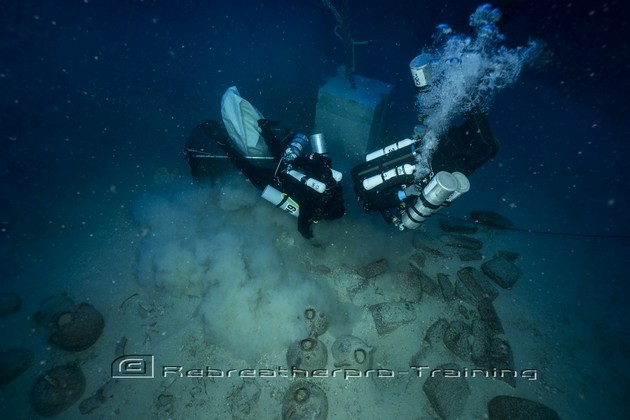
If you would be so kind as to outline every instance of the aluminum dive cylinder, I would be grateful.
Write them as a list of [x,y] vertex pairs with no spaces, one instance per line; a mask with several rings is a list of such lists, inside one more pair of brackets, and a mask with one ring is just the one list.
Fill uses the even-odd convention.
[[408,206],[403,212],[401,216],[402,225],[406,228],[411,229],[416,229],[429,217],[440,209],[444,205],[450,202],[469,190],[470,184],[467,178],[461,173],[452,174],[444,171],[440,171],[435,175],[423,189],[421,194],[417,199],[413,206]]
[[[312,152],[318,154],[326,156],[328,155],[328,150],[324,134],[322,133],[316,133],[309,136],[310,144]],[[333,178],[336,182],[340,182],[342,179],[342,173],[332,168],[330,168]]]
[[458,183],[458,187],[451,195],[447,200],[449,203],[453,201],[461,195],[469,191],[470,189],[470,182],[464,174],[460,172],[453,172],[452,175],[457,179]]
[[292,140],[285,150],[283,158],[287,162],[289,162],[301,155],[305,147],[308,143],[307,137],[303,134],[298,133],[294,136]]
[[309,136],[311,149],[313,153],[321,154],[324,155],[328,154],[327,144],[326,143],[325,138],[323,133],[316,133]]

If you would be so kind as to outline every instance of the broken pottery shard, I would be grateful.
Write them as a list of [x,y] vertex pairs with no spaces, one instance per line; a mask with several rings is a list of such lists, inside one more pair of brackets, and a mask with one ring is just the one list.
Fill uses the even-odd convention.
[[408,323],[413,322],[416,318],[416,314],[413,306],[410,302],[388,302],[372,305],[369,308],[373,318],[378,334],[381,335],[389,333],[401,326]]
[[423,390],[433,408],[440,418],[449,420],[452,419],[465,418],[462,416],[468,398],[471,394],[470,388],[466,380],[461,374],[462,369],[457,364],[445,364],[437,367],[427,379],[423,385]]
[[359,281],[353,284],[349,285],[346,289],[350,297],[354,297],[357,293],[364,291],[365,289],[369,284],[368,280],[362,277]]
[[505,289],[511,288],[516,282],[520,276],[521,273],[518,267],[503,257],[496,257],[480,265],[484,273],[499,286]]
[[415,234],[412,239],[412,243],[414,247],[434,256],[446,258],[447,257],[443,252],[438,249],[431,243],[435,241],[433,238],[428,237],[424,234]]
[[415,252],[415,253],[411,255],[408,259],[409,264],[413,267],[419,270],[423,270],[426,258],[425,255],[419,252]]
[[430,326],[427,331],[424,338],[424,343],[430,346],[433,346],[443,341],[444,334],[449,325],[448,321],[444,318],[440,318]]
[[481,251],[465,250],[461,250],[457,252],[457,254],[460,260],[464,262],[473,261],[478,261],[483,259],[483,255]]
[[118,340],[116,344],[114,357],[116,358],[116,359],[125,355],[126,355],[125,348],[126,348],[127,340],[126,336],[124,336],[119,340]]
[[489,355],[489,366],[501,373],[500,375],[497,375],[497,379],[504,381],[514,388],[516,387],[516,381],[512,350],[508,342],[498,337],[493,337],[491,341]]
[[387,271],[388,267],[387,259],[380,259],[376,261],[366,265],[362,267],[357,270],[357,274],[365,279],[369,279],[377,276]]
[[445,331],[449,327],[449,323],[445,318],[440,318],[432,324],[426,331],[422,344],[419,350],[411,357],[411,366],[418,366],[424,364],[429,353],[442,351],[444,346],[443,340]]
[[418,274],[418,270],[412,269],[398,275],[400,280],[401,290],[404,294],[403,295],[406,299],[413,303],[419,303],[423,295],[423,291],[421,282]]
[[492,330],[496,333],[505,333],[501,322],[491,301],[487,300],[483,300],[479,302],[477,307],[481,318],[488,326]]
[[453,300],[455,296],[455,290],[453,285],[450,280],[448,275],[443,273],[437,273],[437,280],[441,290],[444,300],[448,302]]
[[466,308],[466,306],[460,303],[460,304],[457,305],[457,309],[460,314],[466,320],[470,320],[471,316],[471,312],[470,310]]
[[446,234],[440,236],[440,241],[446,245],[451,247],[460,248],[471,250],[478,250],[482,248],[482,242],[478,239],[463,235]]
[[422,289],[424,293],[431,296],[438,297],[440,294],[440,289],[438,283],[425,273],[422,271],[416,271],[418,277],[421,284]]
[[556,411],[538,402],[518,397],[501,395],[493,398],[488,402],[488,416],[489,420],[527,420],[531,419],[544,420],[561,420]]
[[261,387],[253,380],[244,379],[242,383],[238,386],[234,386],[231,393],[227,396],[227,401],[231,411],[232,419],[246,419],[254,417],[252,412],[256,407],[260,398],[261,392]]
[[515,263],[519,256],[518,252],[504,250],[501,250],[497,251],[497,256],[502,257],[503,257],[512,263]]
[[469,340],[469,336],[471,335],[471,327],[467,324],[461,321],[453,321],[449,325],[444,334],[443,341],[447,348],[456,355],[463,360],[466,361],[470,360],[471,352]]
[[81,414],[87,414],[95,410],[110,400],[115,396],[113,391],[115,386],[119,381],[115,379],[110,379],[98,389],[89,397],[81,401],[79,406],[79,410]]
[[484,321],[479,319],[475,319],[472,324],[472,334],[473,340],[471,346],[471,358],[477,367],[483,368],[488,370],[492,368],[490,365],[490,351],[491,341],[493,337],[493,333]]
[[461,279],[458,278],[455,282],[454,290],[455,292],[455,296],[462,302],[468,303],[473,306],[477,306],[477,299],[470,291],[467,286],[463,283]]
[[440,217],[438,221],[440,227],[444,232],[462,234],[474,234],[478,228],[474,224],[469,221],[463,221],[451,219],[445,219],[444,217]]
[[480,271],[472,267],[464,267],[457,272],[458,277],[468,289],[474,297],[476,301],[486,300],[484,299],[494,300],[498,295],[497,289],[489,283]]
[[471,211],[469,214],[471,220],[482,225],[490,227],[502,229],[506,229],[512,227],[513,223],[508,219],[500,214],[496,212],[490,211]]

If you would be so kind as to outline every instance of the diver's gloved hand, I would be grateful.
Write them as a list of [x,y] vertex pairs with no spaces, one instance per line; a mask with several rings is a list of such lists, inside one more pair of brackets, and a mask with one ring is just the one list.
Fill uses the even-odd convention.
[[262,131],[263,130],[267,129],[271,129],[271,121],[267,119],[259,119],[257,122]]
[[310,228],[310,227],[303,228],[303,227],[298,226],[298,230],[302,236],[306,239],[312,239],[314,236]]
[[422,191],[421,186],[417,184],[413,184],[402,190],[404,191],[406,196],[408,197],[413,196],[417,196],[421,195]]
[[314,219],[314,212],[315,208],[309,201],[303,200],[300,204],[300,212],[298,217],[297,224],[298,230],[302,236],[306,239],[310,239],[314,236],[312,232],[311,226]]
[[309,221],[305,220],[300,220],[300,218],[298,218],[298,230],[302,236],[306,239],[312,239],[314,236],[311,229],[311,224]]
[[274,133],[273,125],[277,124],[277,121],[272,121],[264,118],[257,121],[258,125],[261,130],[261,135],[263,138],[272,155],[277,159],[281,158],[284,152],[285,145],[278,139]]

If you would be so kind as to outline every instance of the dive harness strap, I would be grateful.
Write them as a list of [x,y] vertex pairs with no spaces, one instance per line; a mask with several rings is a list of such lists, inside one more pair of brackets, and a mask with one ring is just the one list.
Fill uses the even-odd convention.
[[[415,205],[407,207],[406,212],[408,216],[413,222],[420,223],[427,219],[434,213],[438,211],[443,205],[435,205],[431,203],[421,194],[416,198],[421,201],[424,207],[433,210],[435,210],[427,215],[422,214],[421,212],[417,210]],[[413,217],[417,215],[421,217],[419,220]],[[413,214],[412,216],[411,210],[413,210]]]

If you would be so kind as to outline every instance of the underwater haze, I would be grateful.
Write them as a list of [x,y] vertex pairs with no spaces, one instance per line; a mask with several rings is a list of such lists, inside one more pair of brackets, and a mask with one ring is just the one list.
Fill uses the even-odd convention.
[[[0,333],[0,410],[9,418],[81,418],[386,419],[622,418],[627,406],[630,345],[628,268],[630,253],[630,176],[625,169],[630,158],[628,15],[623,2],[503,0],[482,9],[468,1],[289,0],[231,1],[10,1],[4,3],[0,26]],[[297,219],[261,198],[261,192],[223,157],[203,160],[209,176],[196,180],[184,152],[196,127],[206,120],[221,120],[221,96],[232,85],[268,119],[307,136],[320,131],[319,112],[328,112],[321,88],[334,78],[344,79],[350,72],[362,86],[388,86],[366,135],[352,119],[362,99],[347,100],[338,115],[342,140],[325,130],[333,166],[343,173],[344,217],[312,224],[313,239],[305,239],[296,228]],[[363,155],[426,130],[418,151],[416,177],[425,177],[442,135],[472,111],[485,111],[501,150],[469,177],[471,190],[412,230],[388,224],[377,212],[365,213],[352,185],[353,152]],[[422,52],[433,56],[431,91],[416,90],[409,63]],[[449,24],[449,31],[436,32],[437,24]]]

